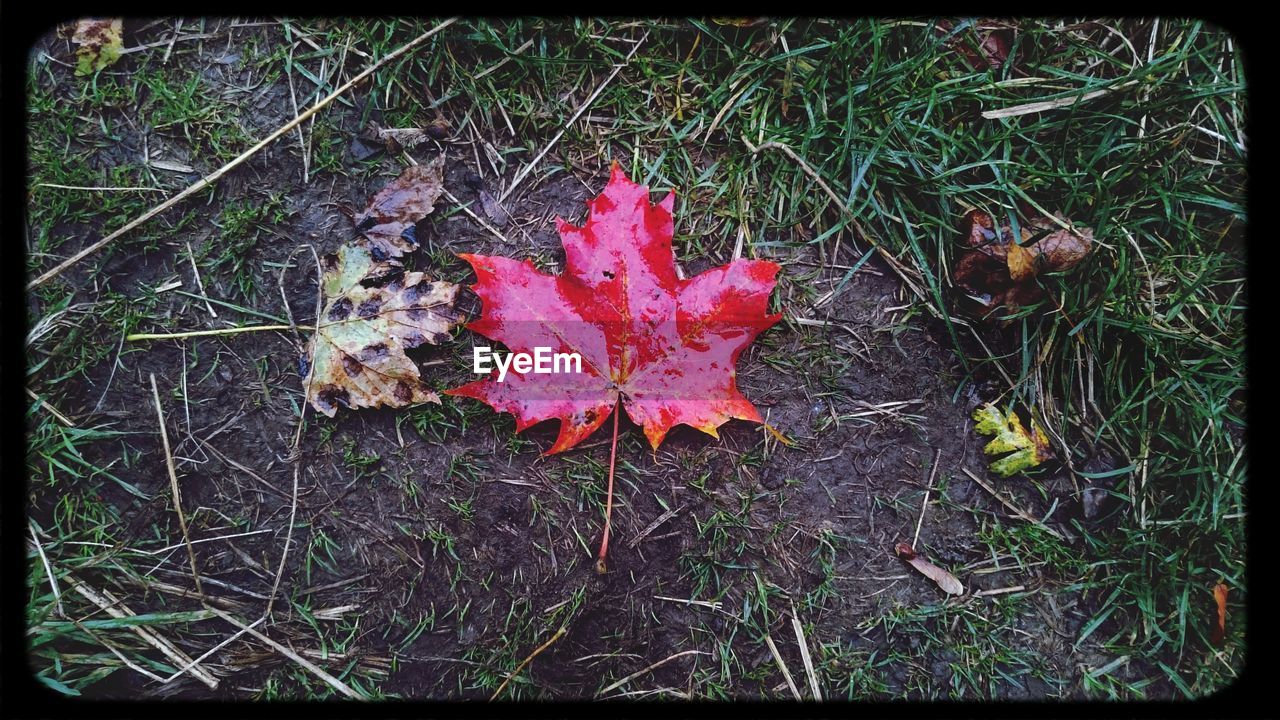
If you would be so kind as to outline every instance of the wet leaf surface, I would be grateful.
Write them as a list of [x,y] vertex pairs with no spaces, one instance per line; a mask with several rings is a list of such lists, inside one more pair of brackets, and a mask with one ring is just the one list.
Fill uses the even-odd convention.
[[987,404],[976,409],[973,414],[976,432],[994,437],[983,449],[988,456],[1003,456],[990,462],[990,470],[1003,477],[1008,477],[1036,466],[1053,456],[1048,439],[1033,418],[1030,433],[1022,424],[1016,413],[1011,411],[1005,414],[992,404]]
[[[404,352],[423,343],[437,344],[450,338],[450,331],[462,318],[453,307],[459,286],[443,281],[432,281],[420,272],[405,272],[398,262],[374,260],[369,249],[359,246],[347,246],[324,258],[325,270],[321,288],[326,302],[308,351],[311,374],[306,393],[315,409],[332,418],[339,406],[353,408],[386,406],[397,407],[426,402],[439,402],[438,396],[423,384],[416,364]],[[302,370],[305,377],[308,363],[305,357]]]
[[502,383],[493,376],[446,392],[476,399],[516,416],[517,431],[549,419],[561,420],[560,433],[549,454],[572,448],[605,422],[619,401],[656,449],[672,426],[684,423],[717,437],[717,428],[732,417],[760,423],[760,413],[736,388],[735,367],[740,352],[781,316],[766,313],[779,265],[763,260],[738,260],[685,280],[678,279],[672,247],[674,193],[651,205],[648,188],[631,182],[616,164],[602,194],[588,202],[589,216],[582,228],[557,220],[566,256],[565,272],[555,276],[542,273],[530,263],[497,256],[461,255],[476,271],[475,291],[484,303],[481,317],[467,326],[476,333],[503,342],[511,352],[533,353],[540,346],[557,353],[579,353],[582,373],[508,373]]
[[1002,307],[1011,312],[1040,300],[1046,295],[1037,278],[1044,273],[1069,271],[1084,260],[1092,249],[1093,233],[1090,228],[1070,225],[1061,215],[1055,216],[1072,229],[1067,229],[1043,216],[1019,224],[1020,242],[1013,242],[1013,232],[1008,224],[997,227],[989,214],[975,209],[966,215],[970,230],[964,241],[968,249],[960,254],[953,275],[954,283],[965,292],[975,306],[970,309],[990,320],[992,311]]
[[436,201],[443,192],[443,178],[444,156],[440,155],[430,162],[409,167],[372,197],[368,207],[354,218],[356,228],[363,236],[376,260],[399,257],[416,249],[419,245],[416,235],[415,225],[432,212]]

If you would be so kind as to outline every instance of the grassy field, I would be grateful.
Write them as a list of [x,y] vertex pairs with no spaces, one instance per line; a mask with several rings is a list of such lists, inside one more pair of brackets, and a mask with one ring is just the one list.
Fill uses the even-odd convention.
[[[1020,22],[764,19],[627,21],[459,20],[203,191],[27,293],[28,638],[37,679],[67,696],[224,697],[503,697],[890,698],[1183,698],[1204,696],[1233,682],[1244,660],[1246,83],[1239,50],[1225,31],[1189,20]],[[574,221],[617,159],[639,183],[677,191],[676,259],[696,272],[741,255],[774,258],[786,268],[773,305],[787,315],[741,362],[751,398],[778,398],[772,422],[801,441],[793,450],[744,425],[716,443],[677,437],[672,452],[650,453],[635,430],[620,441],[620,526],[634,537],[671,509],[670,540],[627,548],[605,586],[590,571],[608,461],[597,441],[572,456],[536,460],[550,434],[515,435],[511,421],[471,402],[304,420],[302,492],[290,443],[304,403],[296,365],[300,336],[280,333],[146,344],[125,336],[279,322],[308,313],[316,294],[306,242],[324,254],[351,232],[344,216],[404,164],[398,157],[353,158],[351,139],[373,117],[385,128],[447,123],[448,137],[410,152],[419,160],[443,149],[458,165],[416,266],[460,283],[471,277],[452,253],[487,249],[555,266],[554,213]],[[27,268],[32,278],[218,168],[369,65],[435,24],[416,20],[221,20],[128,22],[123,59],[98,73],[76,77],[71,43],[51,34],[33,46],[27,70]],[[1046,300],[987,321],[963,313],[951,275],[971,208],[1003,217],[1058,213],[1095,231],[1095,250],[1075,272],[1042,276]],[[1029,411],[1049,434],[1057,459],[1023,477],[989,479],[1004,502],[970,481],[980,440],[959,426],[971,397]],[[999,571],[998,594],[949,600],[886,555],[886,522],[910,538],[924,503],[925,544],[965,580]],[[845,444],[878,439],[920,452],[903,482],[827,463]],[[497,195],[523,174],[500,240],[474,220],[473,174]],[[156,424],[162,406],[168,429],[198,559],[183,544]],[[466,356],[432,355],[440,388],[466,377]],[[1229,587],[1225,639],[1211,643],[1216,584]],[[931,439],[951,432],[937,482]],[[882,401],[924,397],[928,408],[888,411]],[[990,34],[1008,39],[1007,60],[990,64]],[[1006,513],[1008,502],[1029,510],[1033,523]],[[819,502],[828,524],[806,522]]]

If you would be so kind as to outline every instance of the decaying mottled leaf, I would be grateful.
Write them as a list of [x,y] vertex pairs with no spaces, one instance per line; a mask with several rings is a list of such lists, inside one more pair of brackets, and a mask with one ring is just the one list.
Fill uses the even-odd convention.
[[962,595],[965,591],[963,584],[952,574],[946,570],[935,565],[923,556],[916,552],[910,544],[901,541],[895,548],[896,554],[920,573],[934,581],[945,592],[952,595]]
[[[989,317],[991,311],[1002,306],[1012,311],[1041,299],[1045,292],[1036,279],[1041,273],[1066,271],[1073,268],[1087,257],[1092,248],[1093,234],[1091,229],[1079,225],[1067,230],[1048,218],[1038,217],[1019,224],[1021,240],[1013,243],[1013,233],[1008,225],[997,227],[989,214],[976,210],[968,213],[969,232],[965,240],[968,249],[959,256],[953,275],[955,282],[979,307],[981,314]],[[1059,214],[1058,219],[1069,225]]]
[[991,462],[990,470],[1003,477],[1008,477],[1040,464],[1053,456],[1048,439],[1032,417],[1031,432],[1027,431],[1016,414],[1012,411],[1005,415],[991,403],[974,410],[973,418],[976,422],[975,429],[978,433],[994,437],[985,447],[984,452],[990,456],[1005,455]]
[[1216,623],[1213,625],[1211,633],[1211,641],[1213,645],[1217,646],[1221,645],[1225,636],[1225,625],[1227,606],[1227,601],[1229,589],[1228,586],[1221,582],[1216,584],[1213,590],[1217,612],[1216,615]]
[[430,281],[422,272],[406,272],[399,262],[373,259],[370,249],[357,245],[343,247],[335,254],[326,256],[322,290],[326,303],[309,347],[311,374],[306,393],[316,409],[332,418],[338,406],[352,408],[386,406],[396,407],[425,402],[439,402],[439,397],[424,385],[415,364],[404,352],[423,343],[437,344],[450,337],[449,331],[463,318],[453,307],[459,286],[443,281]]
[[433,211],[435,202],[443,192],[443,178],[444,156],[440,155],[431,162],[411,166],[372,197],[368,207],[354,218],[356,228],[363,236],[375,260],[399,257],[418,248],[415,225]]
[[122,31],[123,26],[121,18],[114,19],[82,19],[77,22],[72,39],[77,46],[76,53],[77,59],[75,75],[88,75],[111,65],[121,57],[123,48]]

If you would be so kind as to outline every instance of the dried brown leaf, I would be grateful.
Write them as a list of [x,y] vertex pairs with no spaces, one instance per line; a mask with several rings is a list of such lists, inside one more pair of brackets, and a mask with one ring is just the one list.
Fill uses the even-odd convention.
[[1211,637],[1211,641],[1213,645],[1217,646],[1221,645],[1225,636],[1225,625],[1227,606],[1227,601],[1229,589],[1228,586],[1220,582],[1214,587],[1213,591],[1217,610],[1216,617],[1216,622],[1212,628]]
[[411,166],[372,197],[368,207],[355,217],[356,229],[361,232],[375,260],[399,257],[416,249],[419,245],[416,235],[415,225],[434,210],[434,204],[443,191],[444,156],[442,155],[425,164]]
[[952,574],[946,570],[935,565],[923,556],[918,553],[908,543],[902,542],[895,547],[896,554],[923,575],[931,579],[945,592],[952,595],[962,595],[965,591],[963,584]]
[[[975,210],[965,215],[970,228],[963,242],[969,249],[960,254],[953,275],[954,282],[978,305],[977,312],[985,316],[1002,306],[1012,311],[1040,300],[1046,294],[1035,278],[1046,272],[1063,272],[1074,268],[1088,256],[1092,248],[1093,234],[1090,228],[1079,226],[1066,229],[1046,218],[1038,218],[1020,225],[1021,242],[1014,242],[1012,231],[1008,225],[997,226],[989,214]],[[1059,214],[1058,219],[1069,225]]]

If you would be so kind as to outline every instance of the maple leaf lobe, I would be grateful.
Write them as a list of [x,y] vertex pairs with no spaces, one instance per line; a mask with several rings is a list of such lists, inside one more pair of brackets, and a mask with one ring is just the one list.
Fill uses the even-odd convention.
[[530,261],[462,253],[477,275],[473,290],[482,300],[482,315],[467,326],[474,332],[502,342],[513,352],[533,352],[538,346],[582,356],[582,374],[508,374],[501,384],[491,377],[445,392],[477,399],[516,417],[517,432],[544,420],[561,419],[560,433],[548,454],[561,452],[583,440],[603,424],[619,401],[656,449],[672,426],[684,423],[717,437],[717,428],[732,417],[760,423],[759,412],[737,389],[735,364],[743,348],[781,317],[767,314],[767,304],[780,266],[769,261],[738,260],[682,281],[677,274],[672,247],[674,192],[651,204],[648,187],[632,182],[615,163],[608,183],[600,195],[588,202],[588,217],[581,227],[556,218],[565,253],[565,270],[559,275],[541,274]]

